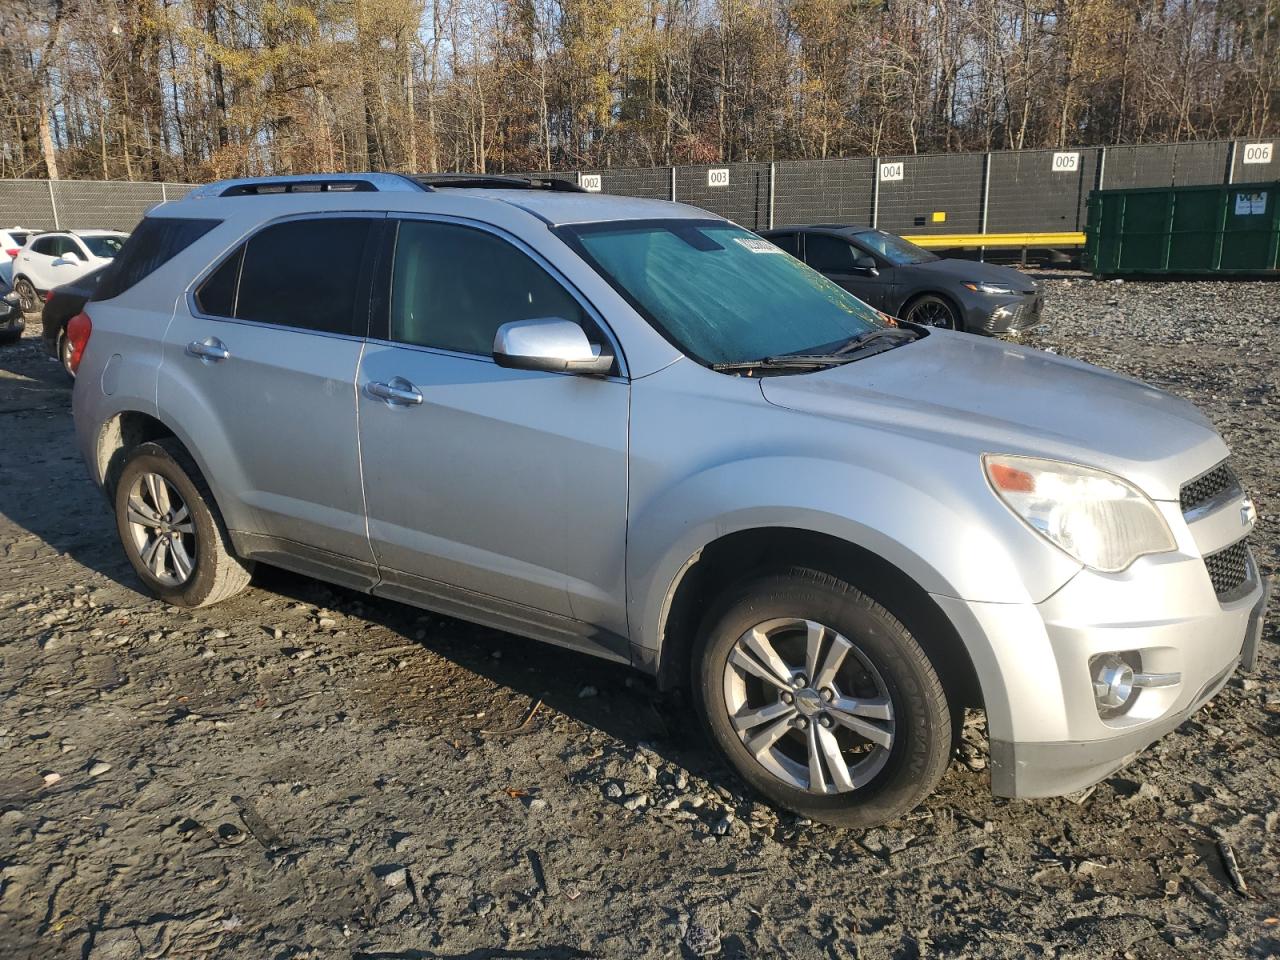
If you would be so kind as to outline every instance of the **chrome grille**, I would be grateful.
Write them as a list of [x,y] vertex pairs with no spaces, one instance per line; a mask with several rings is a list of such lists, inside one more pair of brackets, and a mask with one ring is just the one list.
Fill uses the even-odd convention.
[[1246,539],[1243,539],[1222,550],[1204,557],[1204,563],[1216,593],[1220,599],[1228,598],[1240,591],[1242,587],[1250,581],[1250,561]]
[[1218,497],[1225,492],[1239,488],[1238,480],[1225,461],[1202,475],[1183,485],[1180,491],[1180,504],[1183,514],[1189,513]]

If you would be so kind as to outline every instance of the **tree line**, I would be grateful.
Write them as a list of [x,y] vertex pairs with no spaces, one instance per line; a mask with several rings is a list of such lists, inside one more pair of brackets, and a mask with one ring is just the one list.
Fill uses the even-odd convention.
[[228,176],[360,169],[487,172],[788,159],[1264,136],[1280,129],[1280,0],[4,0],[0,14],[0,177],[199,181]]

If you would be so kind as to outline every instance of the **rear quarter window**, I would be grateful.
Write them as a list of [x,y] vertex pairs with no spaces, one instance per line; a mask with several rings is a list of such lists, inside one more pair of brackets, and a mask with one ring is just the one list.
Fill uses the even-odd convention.
[[220,224],[220,220],[185,218],[149,217],[143,219],[125,242],[101,281],[93,299],[98,301],[111,299],[128,290]]

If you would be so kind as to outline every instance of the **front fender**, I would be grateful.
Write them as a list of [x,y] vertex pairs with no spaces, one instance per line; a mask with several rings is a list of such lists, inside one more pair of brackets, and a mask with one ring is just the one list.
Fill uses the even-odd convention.
[[763,457],[713,466],[670,486],[646,502],[633,505],[629,537],[630,621],[635,644],[656,651],[660,645],[667,607],[681,575],[708,545],[726,535],[753,529],[782,527],[826,534],[868,550],[902,571],[927,593],[999,603],[1035,603],[1051,594],[1079,570],[1079,565],[1034,537],[984,488],[980,499],[965,495],[965,485],[946,482],[951,472],[938,470],[932,489],[909,487],[890,475],[846,462],[796,457]]

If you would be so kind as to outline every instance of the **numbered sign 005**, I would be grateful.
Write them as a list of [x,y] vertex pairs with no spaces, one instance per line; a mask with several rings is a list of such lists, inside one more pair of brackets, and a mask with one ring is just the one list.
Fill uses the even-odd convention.
[[730,172],[728,168],[712,168],[707,171],[707,187],[728,187],[730,180]]
[[1079,168],[1080,153],[1076,152],[1054,152],[1052,159],[1052,171],[1056,173],[1077,172]]

